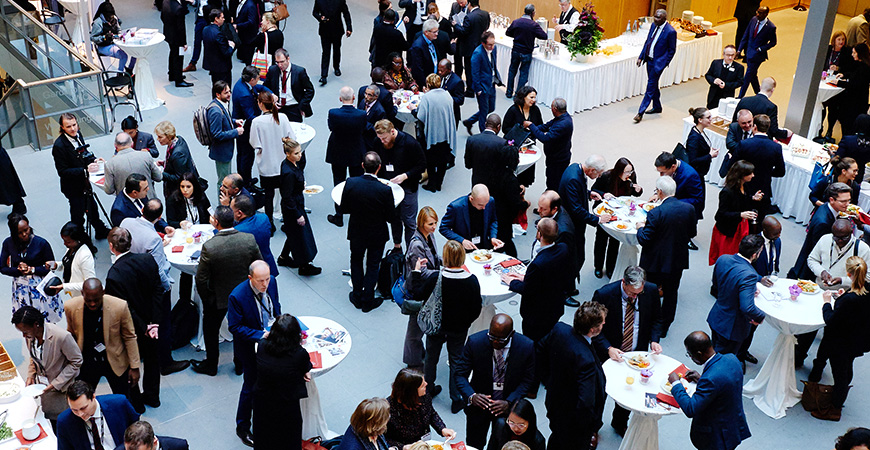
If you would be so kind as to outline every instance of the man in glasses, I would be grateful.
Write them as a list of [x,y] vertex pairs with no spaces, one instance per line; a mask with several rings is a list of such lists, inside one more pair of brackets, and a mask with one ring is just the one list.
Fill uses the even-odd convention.
[[521,334],[515,333],[511,317],[505,314],[498,314],[493,317],[489,330],[477,332],[469,337],[454,372],[454,379],[463,400],[452,405],[452,412],[456,413],[464,407],[466,415],[467,444],[476,448],[484,448],[490,423],[499,418],[507,418],[511,403],[525,396],[534,380],[535,360],[533,341]]
[[[659,340],[661,328],[661,309],[656,285],[645,280],[646,272],[638,266],[633,265],[626,268],[622,280],[610,283],[595,291],[591,300],[605,306],[608,312],[605,321],[605,325],[601,333],[592,339],[599,357],[602,361],[609,358],[622,363],[622,353],[632,351],[649,351],[659,355],[662,350]],[[625,435],[630,411],[615,403],[611,425],[621,437]]]

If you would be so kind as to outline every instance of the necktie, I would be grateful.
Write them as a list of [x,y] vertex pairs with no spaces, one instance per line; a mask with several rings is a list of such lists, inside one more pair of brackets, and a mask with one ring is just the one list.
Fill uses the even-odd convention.
[[[494,364],[493,382],[497,384],[504,384],[506,368],[506,361],[504,357],[504,348],[499,350],[494,350],[495,366]],[[504,390],[493,390],[492,398],[499,400],[503,398],[504,394]]]
[[437,55],[435,47],[433,42],[427,40],[429,52],[432,59],[433,65],[437,72],[438,62]]
[[744,131],[743,134],[743,140],[748,139],[748,131]]
[[663,27],[663,25],[661,26],[657,26],[651,38],[647,54],[648,58],[652,59],[654,56],[654,45],[656,41],[656,39],[660,31]]
[[[286,93],[287,72],[286,70],[282,72],[282,93]],[[281,106],[285,106],[286,99],[282,95],[281,98]]]
[[89,420],[90,422],[90,427],[93,439],[94,445],[94,450],[104,450],[102,443],[100,434],[97,428],[96,421],[92,416]]
[[166,158],[164,159],[168,160],[170,158],[172,150],[174,149],[175,144],[173,143],[171,143],[167,148]]
[[625,352],[632,351],[634,320],[634,316],[635,308],[633,302],[627,298],[625,300],[625,309],[623,339],[621,350]]
[[261,306],[261,324],[264,329],[269,326],[269,323],[271,319],[271,313],[267,307],[267,303],[268,299],[265,293],[257,293],[257,299]]
[[775,252],[773,240],[768,243],[769,247],[768,258],[767,276],[774,272],[774,260]]
[[134,203],[141,213],[142,210],[144,206],[141,201],[139,198],[135,199]]
[[753,37],[756,37],[760,29],[761,23],[762,22],[758,21],[755,28],[753,32]]

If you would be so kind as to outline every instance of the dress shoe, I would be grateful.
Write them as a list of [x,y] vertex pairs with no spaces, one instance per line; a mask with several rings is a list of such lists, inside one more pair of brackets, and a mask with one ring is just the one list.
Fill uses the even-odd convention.
[[190,361],[173,361],[169,364],[161,367],[161,375],[165,376],[182,371],[190,366]]
[[157,408],[160,407],[161,403],[159,399],[160,398],[144,397],[143,397],[142,401],[145,405],[153,408]]
[[192,87],[193,85],[193,83],[187,82],[185,81],[175,82],[175,87]]
[[141,415],[142,414],[146,411],[144,403],[143,404],[141,400],[137,401],[131,401],[131,404],[136,412]]
[[841,416],[842,408],[832,408],[827,409],[812,411],[811,415],[817,419],[840,422]]
[[211,376],[217,376],[217,366],[211,364],[206,361],[191,361],[191,367],[194,372]]
[[236,433],[244,445],[250,447],[254,447],[254,443],[253,434],[249,430],[237,429]]
[[688,244],[689,251],[690,250],[696,251],[699,249],[696,244],[692,241],[690,240]]
[[184,72],[192,72],[197,70],[196,66],[194,63],[190,63],[181,71]]
[[601,270],[597,269],[594,272],[594,276],[599,279],[603,278],[603,273]]
[[430,389],[429,388],[428,392],[431,397],[435,397],[436,396],[442,392],[442,386],[440,385],[435,385]]
[[574,297],[579,295],[579,291],[578,289],[574,289],[570,294],[569,292],[569,296]]
[[352,305],[358,309],[363,309],[363,305],[361,303],[354,294],[353,292],[349,292],[348,296],[350,301]]
[[454,400],[451,405],[451,413],[456,414],[463,410],[465,406],[464,402],[460,400]]
[[580,306],[580,302],[571,297],[566,297],[564,301],[564,305],[567,306],[572,307],[576,307]]
[[300,267],[298,272],[300,276],[311,276],[318,275],[322,272],[322,268],[316,266],[309,262],[301,267]]
[[466,90],[465,95],[466,98],[474,98],[474,92],[470,90]]
[[646,114],[658,114],[662,113],[663,110],[660,108],[658,109],[650,109],[646,111]]
[[235,375],[239,376],[243,375],[243,366],[237,362],[235,360],[234,362],[234,371]]
[[619,436],[624,438],[625,434],[627,430],[627,425],[617,424],[613,422],[612,421],[611,425],[614,430]]
[[327,216],[327,221],[338,227],[343,227],[343,216],[341,215],[331,215],[331,214]]
[[596,450],[598,445],[599,440],[599,436],[597,432],[594,432],[591,438],[589,449],[592,450]]
[[463,119],[462,123],[466,129],[469,135],[473,135],[472,124],[471,122],[464,120]]
[[342,73],[340,69],[336,68],[334,71],[334,74],[339,77],[343,74]]
[[367,313],[379,307],[383,302],[383,298],[374,298],[373,300],[361,308],[361,309],[363,313]]
[[643,116],[642,114],[637,114],[633,119],[634,123],[638,123],[642,120]]
[[429,184],[425,184],[427,185],[422,186],[422,189],[426,190],[433,193],[437,192],[437,189],[433,187],[432,188]]
[[744,357],[744,361],[745,361],[752,364],[757,364],[758,362],[757,358],[755,357],[751,354],[747,352]]
[[505,97],[506,95],[506,98],[510,100],[513,99],[513,94],[509,93],[506,92]]
[[320,86],[325,86],[327,83],[327,78],[325,77],[321,77],[319,80]]
[[277,260],[277,265],[279,266],[293,268],[297,268],[300,266],[299,265],[295,260],[288,256],[279,256]]

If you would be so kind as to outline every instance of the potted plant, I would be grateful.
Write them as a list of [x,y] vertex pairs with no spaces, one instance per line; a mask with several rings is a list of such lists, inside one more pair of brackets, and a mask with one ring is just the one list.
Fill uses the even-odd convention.
[[595,53],[603,36],[604,29],[600,25],[600,19],[595,12],[591,3],[587,3],[580,12],[580,16],[578,24],[572,34],[568,36],[567,42],[565,43],[572,59],[581,62],[586,62],[589,56]]

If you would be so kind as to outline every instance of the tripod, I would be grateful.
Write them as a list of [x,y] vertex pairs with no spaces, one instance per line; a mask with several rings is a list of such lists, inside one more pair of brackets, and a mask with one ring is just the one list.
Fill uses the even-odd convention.
[[[100,200],[95,193],[92,188],[89,180],[88,182],[88,186],[86,195],[89,196],[98,207],[99,208],[97,216],[99,217],[99,211],[105,217],[111,228],[111,219],[109,215],[106,211]],[[89,203],[86,208],[85,212],[86,226],[89,236],[94,237],[95,231],[91,222],[90,215],[90,210],[91,204]]]

